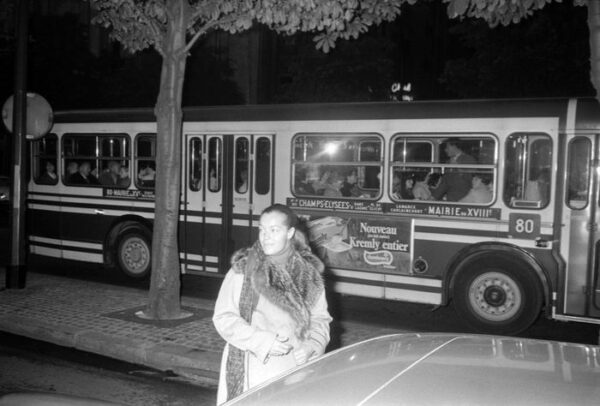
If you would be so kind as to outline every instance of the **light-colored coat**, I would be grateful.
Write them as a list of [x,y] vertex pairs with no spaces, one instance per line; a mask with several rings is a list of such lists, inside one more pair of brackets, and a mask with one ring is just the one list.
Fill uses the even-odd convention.
[[[245,351],[246,379],[244,386],[245,391],[296,366],[293,350],[286,355],[269,357],[268,353],[277,335],[289,338],[289,343],[295,348],[304,345],[312,351],[311,360],[323,354],[330,338],[329,331],[329,324],[332,319],[327,309],[327,304],[324,290],[316,301],[310,312],[310,323],[307,340],[302,340],[296,335],[297,327],[290,314],[267,299],[264,295],[260,295],[258,302],[252,316],[252,321],[250,325],[240,316],[239,307],[239,302],[245,274],[229,270],[223,282],[215,306],[213,321],[218,333],[228,342]],[[221,365],[217,397],[217,405],[227,401],[226,374],[226,364],[229,348],[228,343],[224,350]]]

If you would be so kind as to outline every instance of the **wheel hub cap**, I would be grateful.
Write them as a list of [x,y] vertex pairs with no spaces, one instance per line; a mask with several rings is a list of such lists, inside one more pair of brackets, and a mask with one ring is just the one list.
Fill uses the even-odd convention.
[[507,298],[506,294],[504,290],[496,286],[492,286],[485,289],[483,296],[484,300],[491,305],[496,307],[501,306],[505,303]]

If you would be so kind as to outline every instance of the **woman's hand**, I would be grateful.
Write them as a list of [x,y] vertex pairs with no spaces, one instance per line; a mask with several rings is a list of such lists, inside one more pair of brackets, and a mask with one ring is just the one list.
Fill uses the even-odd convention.
[[281,336],[277,335],[275,340],[272,345],[269,351],[269,356],[280,356],[288,354],[292,350],[292,346],[288,343],[289,339],[288,337]]
[[293,353],[296,363],[297,366],[305,364],[309,360],[313,353],[313,350],[309,349],[308,347],[304,345],[300,345],[298,348],[294,349]]

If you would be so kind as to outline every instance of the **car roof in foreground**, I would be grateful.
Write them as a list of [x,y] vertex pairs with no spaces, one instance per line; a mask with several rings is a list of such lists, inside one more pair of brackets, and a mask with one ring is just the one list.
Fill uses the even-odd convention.
[[233,401],[231,405],[306,405],[310,404],[337,405],[406,405],[445,404],[476,405],[539,404],[600,404],[600,347],[578,344],[520,338],[495,336],[427,333],[429,334],[399,334],[379,337],[340,349],[291,372],[278,379],[249,391]]

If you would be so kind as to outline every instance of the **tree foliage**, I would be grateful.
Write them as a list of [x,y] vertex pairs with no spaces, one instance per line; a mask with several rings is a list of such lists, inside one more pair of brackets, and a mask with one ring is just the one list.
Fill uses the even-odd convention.
[[[316,32],[314,40],[317,48],[327,52],[334,47],[337,40],[342,39],[356,38],[371,27],[385,21],[391,21],[399,14],[402,3],[413,4],[418,0],[229,0],[186,0],[185,4],[186,26],[190,39],[186,52],[191,48],[196,39],[213,30],[220,30],[234,34],[247,30],[256,22],[265,25],[276,32],[289,35],[299,32]],[[107,28],[111,28],[111,36],[129,50],[135,52],[153,46],[162,54],[169,45],[163,39],[171,18],[166,6],[167,0],[91,0],[98,12],[95,21]]]
[[[448,14],[449,18],[464,17],[480,18],[485,20],[492,28],[500,24],[505,26],[514,23],[518,23],[523,19],[532,16],[534,12],[542,9],[548,4],[554,2],[561,2],[561,0],[443,0],[444,3],[448,3]],[[574,5],[586,5],[588,0],[574,0]]]

